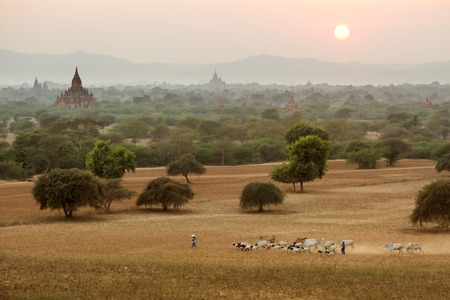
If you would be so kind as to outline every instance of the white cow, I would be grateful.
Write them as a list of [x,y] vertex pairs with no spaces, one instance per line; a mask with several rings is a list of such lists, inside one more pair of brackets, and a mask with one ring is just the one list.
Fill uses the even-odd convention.
[[419,254],[424,252],[421,246],[423,245],[420,243],[406,243],[404,247],[406,250],[406,252],[411,251],[411,253],[416,253],[418,252]]
[[336,245],[329,245],[331,246],[324,247],[325,251],[334,252],[335,254],[338,248],[338,246]]
[[316,243],[324,248],[324,249],[333,245],[334,245],[334,241],[325,241],[323,240]]
[[401,253],[403,256],[403,247],[401,243],[388,243],[390,244],[385,244],[385,246],[384,247],[389,249],[391,251],[392,255],[396,249],[398,252],[398,256]]
[[289,244],[289,242],[285,241],[275,241],[274,244],[277,245],[284,247],[287,247]]
[[305,239],[302,245],[303,247],[308,248],[312,247],[313,245],[316,249],[317,247],[317,243],[318,243],[317,239]]
[[269,243],[267,240],[260,240],[256,242],[255,245],[256,247],[261,248],[266,248],[267,250]]

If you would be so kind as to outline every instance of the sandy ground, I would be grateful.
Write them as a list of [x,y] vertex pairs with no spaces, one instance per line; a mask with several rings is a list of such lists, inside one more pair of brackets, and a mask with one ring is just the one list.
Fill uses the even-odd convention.
[[[263,213],[239,209],[239,196],[244,186],[251,181],[270,182],[268,175],[274,164],[242,166],[209,166],[205,174],[190,176],[195,197],[190,203],[179,209],[171,209],[165,213],[160,207],[144,208],[135,208],[135,198],[121,202],[113,203],[109,214],[97,212],[90,208],[84,208],[77,211],[74,218],[69,220],[59,211],[41,210],[31,196],[32,182],[0,182],[0,247],[2,251],[32,256],[54,253],[76,255],[129,255],[146,253],[150,250],[162,253],[175,249],[189,247],[189,238],[192,233],[196,234],[203,249],[210,249],[224,255],[229,251],[235,251],[231,244],[242,241],[255,242],[260,235],[274,234],[278,240],[293,241],[298,237],[304,237],[328,240],[351,239],[355,240],[355,248],[348,247],[348,254],[388,255],[389,251],[383,247],[385,243],[422,243],[426,255],[450,255],[450,232],[432,228],[420,229],[410,226],[408,218],[412,211],[416,194],[423,186],[440,177],[450,178],[448,172],[436,173],[434,169],[435,162],[427,160],[402,160],[394,167],[383,166],[375,170],[359,170],[343,161],[328,161],[328,172],[323,179],[304,184],[305,193],[294,192],[292,185],[273,182],[287,195],[283,205],[267,207]],[[124,186],[139,193],[151,179],[167,175],[164,168],[139,169],[133,174],[127,174],[124,178]],[[171,178],[184,183],[184,177],[176,176]]]

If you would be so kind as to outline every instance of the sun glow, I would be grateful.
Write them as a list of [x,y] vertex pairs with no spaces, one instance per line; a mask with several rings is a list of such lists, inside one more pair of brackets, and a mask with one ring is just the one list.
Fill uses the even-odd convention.
[[340,25],[335,28],[334,33],[335,37],[340,40],[344,40],[348,38],[350,34],[350,32],[347,26],[343,25]]

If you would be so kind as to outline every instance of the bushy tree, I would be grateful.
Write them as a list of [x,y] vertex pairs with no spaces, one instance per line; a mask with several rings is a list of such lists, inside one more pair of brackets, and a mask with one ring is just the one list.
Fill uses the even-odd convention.
[[37,129],[33,129],[30,131],[22,133],[17,136],[12,145],[11,150],[13,154],[15,162],[21,164],[25,172],[30,175],[42,173],[50,167],[50,162],[47,156],[47,154],[41,146],[42,141],[45,139],[46,135],[41,131]]
[[438,172],[446,171],[450,171],[450,153],[443,155],[438,161],[436,166],[435,169]]
[[377,167],[377,163],[380,158],[381,160],[381,155],[379,151],[377,149],[369,148],[360,148],[362,149],[352,151],[352,152],[347,153],[347,163],[352,164],[358,164],[358,168],[361,169],[373,169]]
[[273,108],[268,108],[264,110],[261,114],[261,117],[264,119],[271,119],[276,121],[280,121],[280,115],[278,109],[275,107],[271,107]]
[[399,124],[395,123],[387,126],[379,132],[381,132],[381,139],[405,139],[409,137],[410,137],[411,133],[403,126]]
[[149,126],[143,121],[135,120],[129,122],[120,124],[118,126],[118,130],[124,138],[129,138],[132,142],[135,146],[138,140],[138,139],[145,136],[149,130]]
[[329,140],[329,136],[327,132],[315,126],[310,125],[307,123],[297,123],[293,125],[285,132],[284,136],[288,144],[292,144],[296,141],[301,137],[305,137],[311,135],[315,135],[324,140]]
[[106,211],[110,212],[110,206],[113,201],[119,201],[123,199],[129,199],[136,194],[136,192],[129,190],[125,188],[121,185],[122,179],[112,178],[114,179],[105,179],[101,181],[103,188],[104,192],[103,197],[104,202],[103,205]]
[[299,138],[295,143],[289,146],[289,150],[290,164],[289,162],[290,173],[299,183],[300,181],[301,192],[303,192],[303,182],[312,181],[317,178],[321,178],[326,172],[326,165],[330,148],[330,142],[315,135],[308,136]]
[[441,227],[448,227],[450,224],[450,180],[440,179],[425,186],[418,194],[415,201],[416,205],[410,217],[410,220],[412,224],[422,227],[424,223],[437,223]]
[[434,150],[433,148],[431,155],[433,160],[438,160],[443,156],[448,153],[450,153],[450,142],[446,142],[436,146]]
[[189,173],[198,174],[203,174],[207,171],[202,164],[196,160],[194,155],[190,154],[185,154],[179,158],[169,163],[166,168],[167,174],[173,176],[181,174],[186,178],[187,183],[191,183],[188,177]]
[[387,166],[393,166],[398,160],[406,155],[411,150],[408,144],[402,140],[393,138],[389,139],[380,140],[377,144],[377,148],[379,148],[381,153],[382,157],[386,159]]
[[298,181],[291,172],[291,170],[288,163],[283,163],[275,166],[269,174],[270,178],[278,182],[287,183],[292,183],[295,191],[296,187],[295,185]]
[[109,140],[107,141],[96,141],[94,148],[86,157],[86,168],[94,174],[103,178],[120,178],[124,175],[126,171],[135,171],[136,166],[135,155],[134,153],[120,146],[112,146]]
[[170,130],[168,126],[164,123],[160,123],[156,125],[150,130],[150,137],[155,141],[161,141],[166,139],[169,138],[170,134]]
[[193,198],[194,194],[190,188],[189,185],[176,182],[166,177],[159,177],[149,182],[147,186],[138,197],[136,203],[138,207],[143,205],[145,206],[158,205],[162,205],[163,209],[166,210],[171,206],[177,208],[187,203],[191,199]]
[[101,207],[103,203],[103,191],[101,183],[88,171],[77,169],[54,169],[38,178],[32,190],[33,197],[40,205],[40,209],[50,208],[52,210],[62,208],[66,217],[72,217],[73,213],[79,207],[88,205],[95,208]]
[[240,207],[244,209],[249,209],[257,207],[259,212],[263,210],[263,206],[275,204],[282,204],[284,200],[284,195],[278,187],[271,183],[257,182],[253,182],[246,185],[243,190],[240,199]]

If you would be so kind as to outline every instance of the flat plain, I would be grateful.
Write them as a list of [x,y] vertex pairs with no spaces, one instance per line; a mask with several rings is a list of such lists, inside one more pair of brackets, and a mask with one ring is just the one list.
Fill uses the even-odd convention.
[[[205,175],[190,175],[195,198],[179,209],[164,211],[159,207],[136,208],[134,198],[112,204],[110,214],[87,208],[79,209],[70,220],[60,211],[41,210],[30,193],[34,182],[0,182],[0,299],[266,299],[279,298],[342,299],[355,298],[442,299],[447,297],[450,286],[450,231],[436,228],[429,224],[426,228],[415,228],[408,222],[417,192],[427,184],[439,178],[450,178],[449,172],[438,173],[434,171],[435,162],[428,160],[400,160],[395,167],[381,166],[373,170],[360,170],[344,161],[328,161],[328,173],[321,179],[304,183],[304,192],[300,193],[292,185],[273,182],[287,195],[283,205],[266,207],[262,213],[240,210],[239,197],[244,185],[254,181],[271,182],[268,174],[275,164],[236,166],[208,166]],[[262,235],[275,235],[277,239],[292,242],[299,237],[304,237],[328,240],[353,239],[356,247],[347,247],[346,256],[339,253],[332,257],[325,257],[318,254],[316,249],[302,254],[268,250],[246,252],[237,250],[232,244],[239,242],[253,243]],[[167,174],[164,168],[147,168],[125,175],[123,185],[139,194],[150,180]],[[422,243],[425,254],[391,254],[384,243]],[[198,249],[190,249],[190,234],[197,234]],[[186,182],[183,176],[170,177],[181,182]]]

